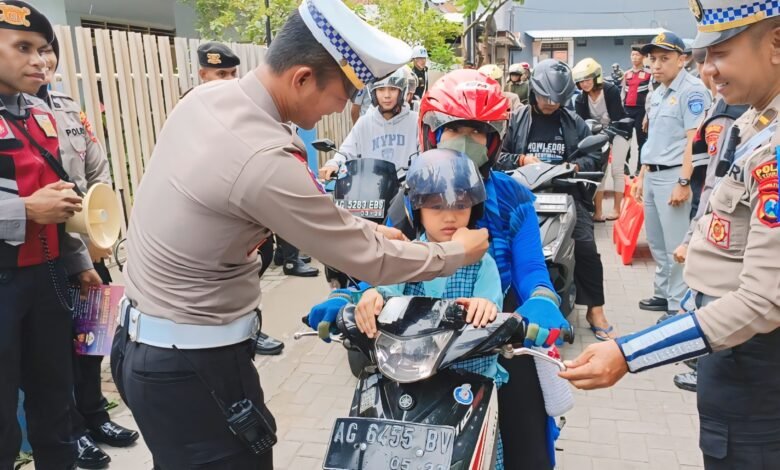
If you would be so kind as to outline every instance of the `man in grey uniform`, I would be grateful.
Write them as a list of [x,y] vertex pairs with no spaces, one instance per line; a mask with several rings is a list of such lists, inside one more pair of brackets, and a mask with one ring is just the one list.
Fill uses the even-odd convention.
[[122,305],[122,318],[112,352],[112,372],[119,391],[133,413],[158,469],[273,469],[270,447],[274,441],[275,424],[266,404],[254,364],[252,337],[260,326],[256,310],[261,301],[257,245],[273,231],[327,264],[376,285],[450,275],[460,266],[477,262],[488,248],[487,231],[460,230],[449,243],[433,244],[402,242],[400,232],[355,217],[334,205],[307,167],[304,145],[287,123],[311,129],[322,116],[343,110],[355,90],[387,75],[411,59],[411,50],[402,42],[388,36],[363,22],[339,0],[304,0],[270,45],[264,64],[241,79],[198,87],[174,109],[163,129],[136,198],[129,229],[126,273],[127,299]]
[[686,288],[682,278],[682,267],[673,261],[673,251],[682,242],[689,224],[691,201],[690,179],[692,174],[691,143],[703,113],[710,107],[711,97],[701,80],[692,77],[683,69],[685,45],[679,37],[670,32],[657,35],[651,43],[642,48],[642,53],[650,56],[653,75],[661,84],[650,96],[650,107],[648,113],[650,125],[647,141],[642,150],[642,169],[631,191],[636,199],[644,202],[645,220],[648,241],[656,266],[653,297],[639,302],[640,309],[664,311],[672,315],[678,311]]

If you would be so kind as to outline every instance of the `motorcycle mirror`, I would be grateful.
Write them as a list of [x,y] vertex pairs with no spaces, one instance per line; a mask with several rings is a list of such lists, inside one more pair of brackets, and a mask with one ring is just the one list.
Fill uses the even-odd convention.
[[593,119],[589,119],[585,121],[588,126],[588,127],[593,135],[598,134],[603,131],[603,125],[599,122]]
[[332,140],[328,139],[319,139],[321,140],[316,140],[312,142],[312,146],[317,150],[323,152],[328,152],[336,150],[336,145]]
[[603,134],[598,134],[596,135],[588,136],[580,142],[578,146],[578,150],[582,153],[590,153],[599,150],[609,141],[609,137]]

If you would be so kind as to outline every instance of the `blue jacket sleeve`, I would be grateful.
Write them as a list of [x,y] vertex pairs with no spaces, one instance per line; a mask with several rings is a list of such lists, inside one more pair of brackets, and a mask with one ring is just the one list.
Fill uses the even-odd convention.
[[496,304],[500,310],[503,304],[504,298],[501,285],[501,281],[498,269],[496,263],[489,254],[485,254],[483,258],[473,292],[475,297],[488,299]]
[[539,287],[545,287],[555,292],[549,276],[543,253],[538,220],[533,203],[533,197],[528,190],[518,184],[521,189],[527,191],[530,197],[516,205],[511,218],[511,229],[514,234],[511,245],[512,257],[512,284],[518,296],[518,300],[521,305]]

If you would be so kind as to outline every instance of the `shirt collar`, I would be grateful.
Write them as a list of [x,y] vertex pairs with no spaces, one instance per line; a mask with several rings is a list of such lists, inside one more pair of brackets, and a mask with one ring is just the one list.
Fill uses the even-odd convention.
[[673,81],[668,88],[673,91],[679,91],[682,85],[683,81],[686,81],[687,72],[683,67],[676,77]]
[[250,72],[240,79],[240,85],[242,89],[252,100],[256,104],[262,109],[269,113],[276,121],[281,121],[281,115],[272,97],[254,72]]

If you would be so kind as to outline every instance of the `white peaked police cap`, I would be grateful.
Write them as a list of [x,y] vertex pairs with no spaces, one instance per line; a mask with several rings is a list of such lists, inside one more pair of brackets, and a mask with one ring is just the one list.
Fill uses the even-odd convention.
[[702,48],[712,46],[725,41],[743,32],[751,25],[760,21],[780,15],[780,0],[689,0],[689,5],[692,13],[697,22],[698,34],[693,44],[693,48]]
[[382,79],[396,70],[401,66],[411,61],[412,50],[406,43],[387,34],[368,24],[360,18],[340,0],[303,0],[299,8],[300,15],[318,42],[323,45],[340,66],[343,72],[357,89],[362,89],[374,81]]

